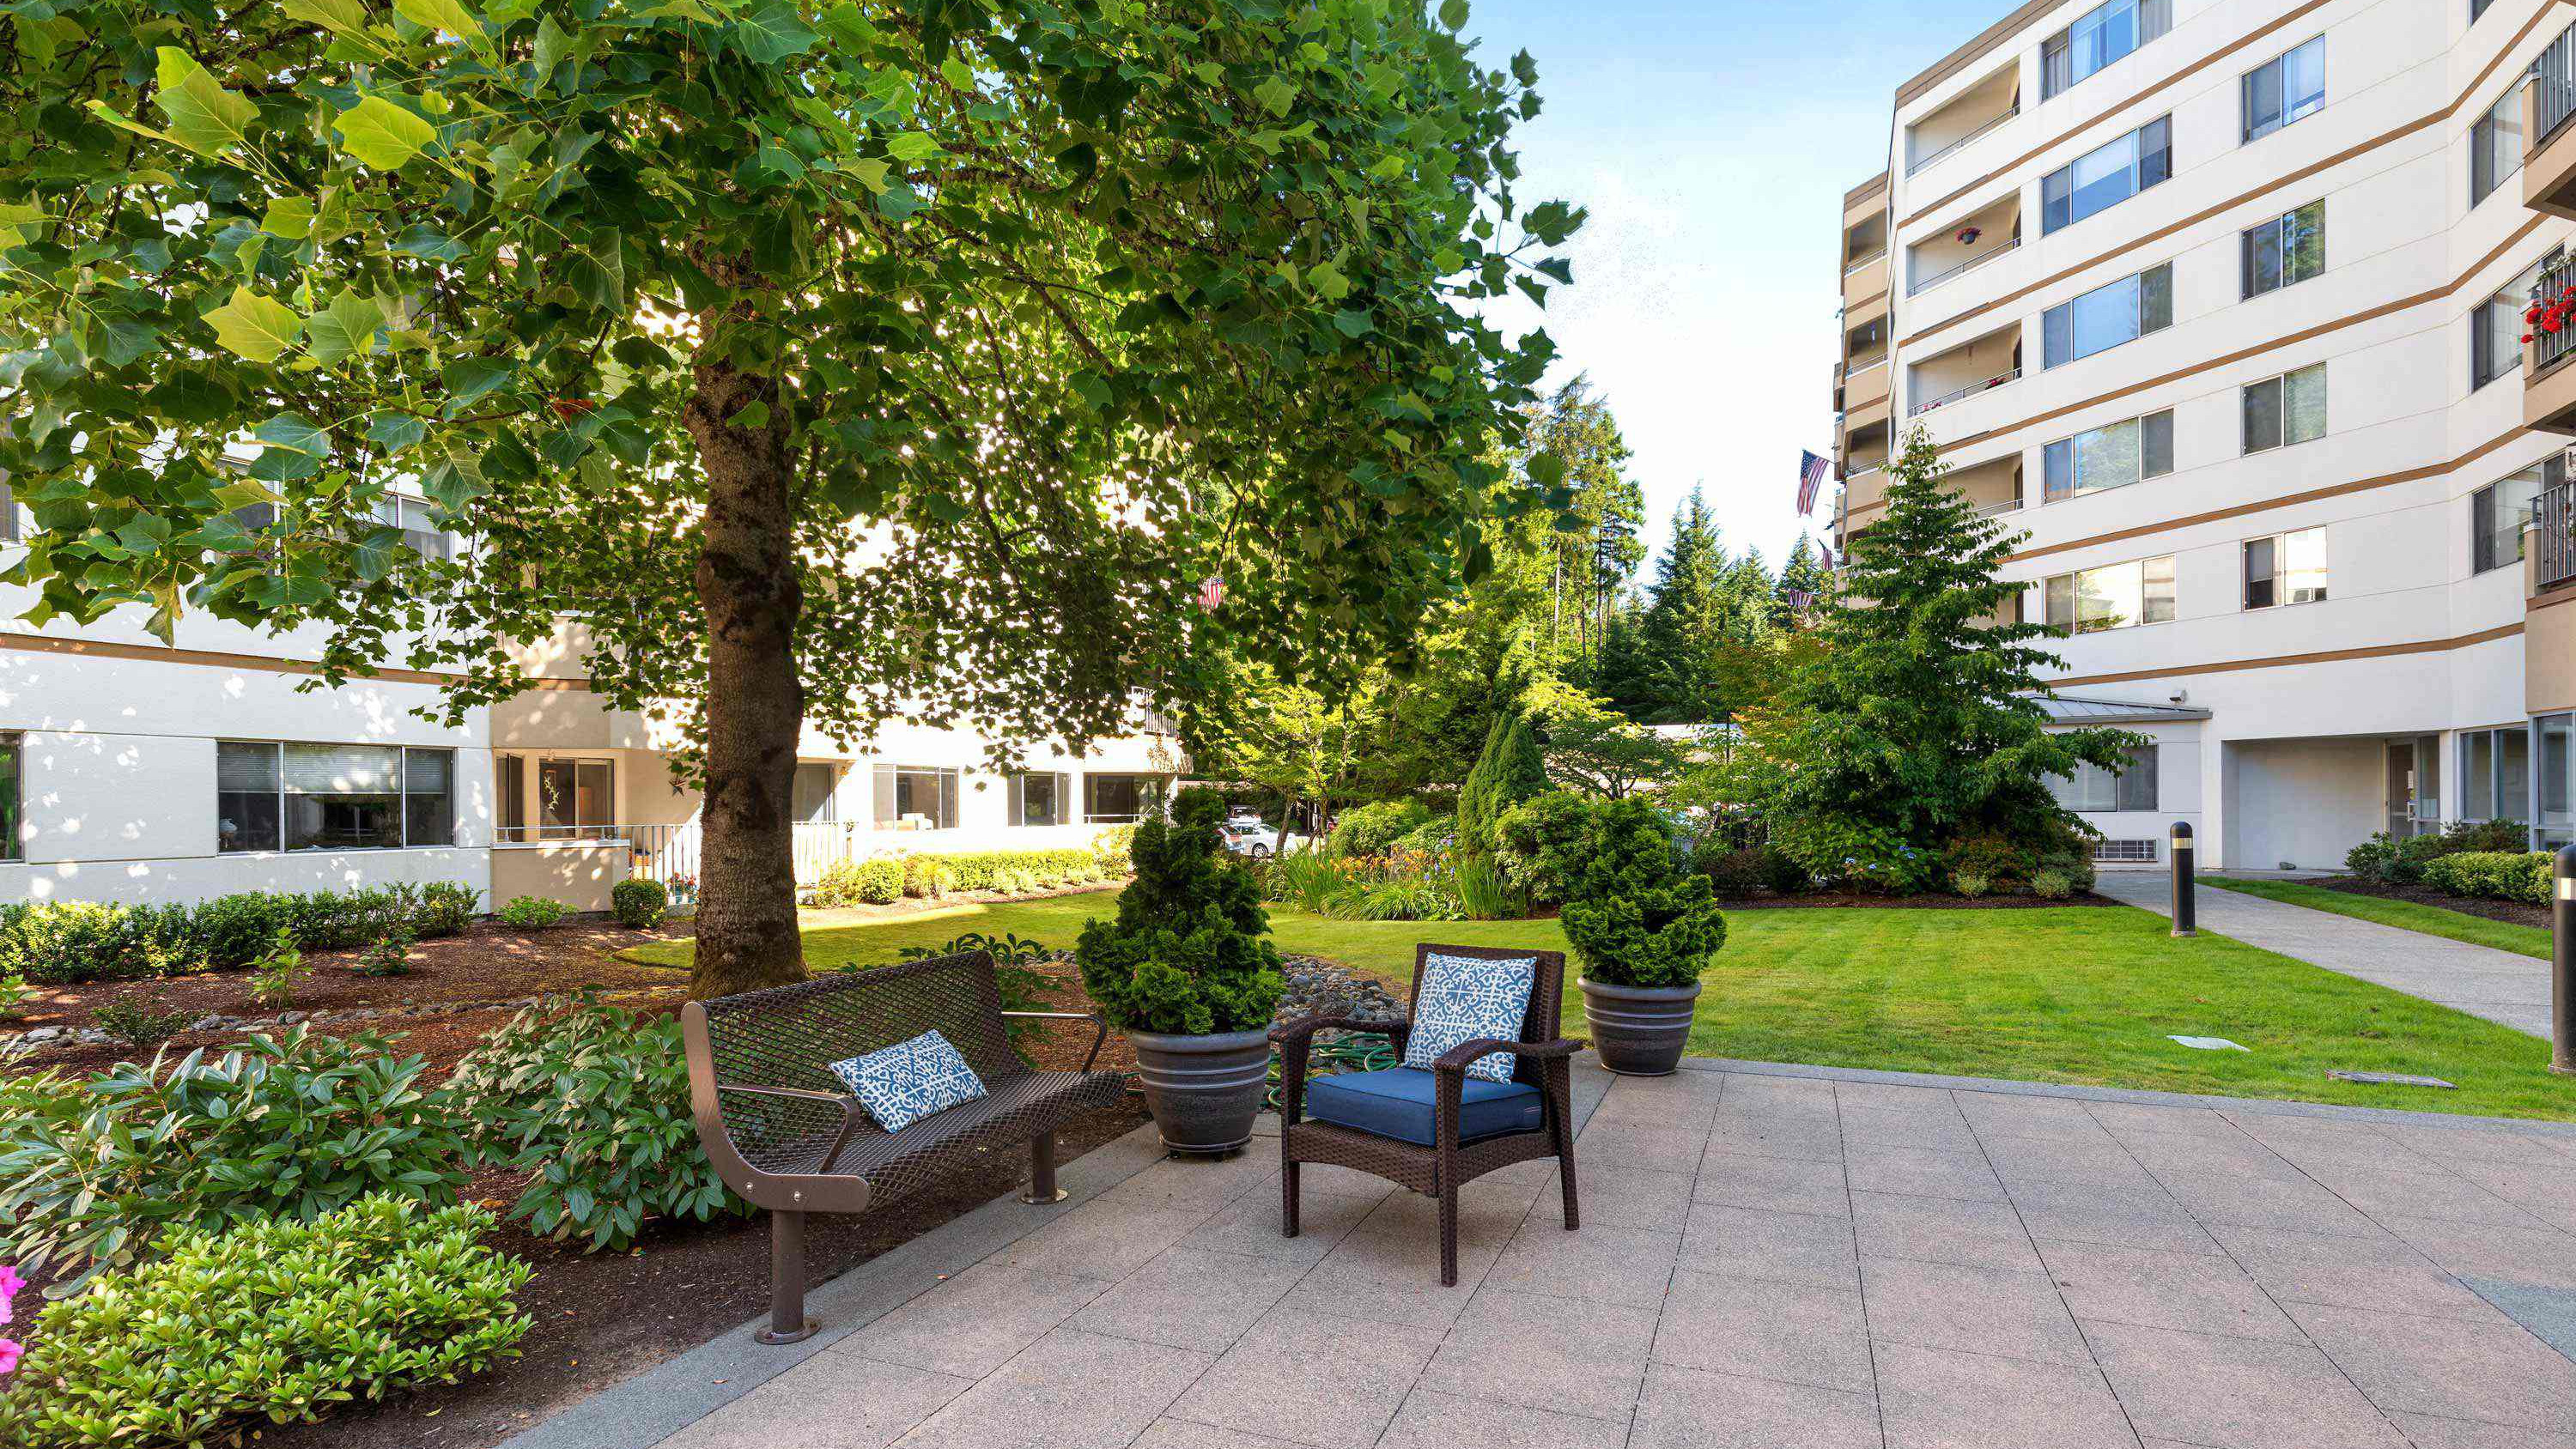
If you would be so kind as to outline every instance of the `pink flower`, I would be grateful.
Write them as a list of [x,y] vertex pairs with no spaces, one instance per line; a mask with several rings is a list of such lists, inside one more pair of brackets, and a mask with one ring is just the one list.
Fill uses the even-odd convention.
[[22,1345],[11,1339],[0,1339],[0,1377],[15,1372],[23,1352]]
[[0,1265],[0,1325],[12,1322],[11,1299],[26,1286],[24,1278],[10,1265]]

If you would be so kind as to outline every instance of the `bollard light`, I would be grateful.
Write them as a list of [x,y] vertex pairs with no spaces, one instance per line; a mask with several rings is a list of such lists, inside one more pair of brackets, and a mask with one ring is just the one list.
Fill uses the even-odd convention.
[[2576,844],[2561,847],[2554,855],[2552,903],[2552,1072],[2576,1076]]
[[2171,894],[2172,937],[2196,936],[2194,843],[2192,827],[2187,823],[2178,821],[2171,827],[2169,847]]

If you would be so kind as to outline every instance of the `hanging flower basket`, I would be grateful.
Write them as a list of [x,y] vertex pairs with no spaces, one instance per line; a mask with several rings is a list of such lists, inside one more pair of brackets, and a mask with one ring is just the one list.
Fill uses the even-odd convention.
[[1981,228],[1972,225],[1963,227],[1956,233],[1956,240],[1963,245],[1973,245],[1982,235]]

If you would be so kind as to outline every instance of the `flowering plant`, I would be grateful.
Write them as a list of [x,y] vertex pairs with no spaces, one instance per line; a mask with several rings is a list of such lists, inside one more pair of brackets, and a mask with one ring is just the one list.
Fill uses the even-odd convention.
[[2568,325],[2571,317],[2576,317],[2576,284],[2560,289],[2554,297],[2535,295],[2526,306],[2524,320],[2531,330],[2521,335],[2520,340],[2526,344],[2532,341],[2535,335],[2556,333]]
[[[0,1326],[8,1325],[13,1319],[11,1304],[17,1293],[23,1289],[25,1281],[12,1265],[0,1264]],[[0,1376],[5,1376],[15,1371],[23,1352],[23,1345],[12,1339],[0,1336]]]

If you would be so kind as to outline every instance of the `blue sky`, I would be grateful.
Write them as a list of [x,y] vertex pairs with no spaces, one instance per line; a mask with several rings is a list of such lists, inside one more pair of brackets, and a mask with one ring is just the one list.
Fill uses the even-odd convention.
[[[1702,482],[1732,550],[1755,545],[1776,568],[1801,528],[1793,497],[1800,449],[1830,452],[1830,381],[1839,294],[1835,263],[1840,195],[1882,167],[1893,88],[2010,10],[2009,0],[1847,0],[1838,4],[1655,0],[1477,0],[1468,26],[1489,66],[1526,47],[1538,62],[1544,114],[1518,131],[1526,200],[1560,196],[1591,209],[1591,223],[1570,245],[1576,284],[1553,298],[1543,319],[1564,360],[1550,384],[1587,371],[1620,420],[1647,498],[1650,542],[1660,549],[1673,506]],[[1521,325],[1526,308],[1496,315],[1507,328]]]

